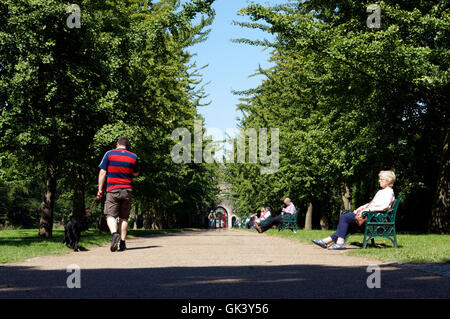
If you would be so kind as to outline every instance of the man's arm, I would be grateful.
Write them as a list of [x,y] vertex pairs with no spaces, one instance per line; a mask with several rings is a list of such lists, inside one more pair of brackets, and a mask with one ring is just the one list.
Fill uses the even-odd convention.
[[99,175],[98,178],[98,188],[97,199],[101,198],[103,194],[103,186],[106,179],[107,171],[103,169],[100,169]]

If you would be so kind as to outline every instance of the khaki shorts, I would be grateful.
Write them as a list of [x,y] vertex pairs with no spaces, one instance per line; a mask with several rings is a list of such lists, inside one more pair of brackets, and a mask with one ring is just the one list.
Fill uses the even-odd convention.
[[104,214],[115,218],[119,217],[121,219],[128,219],[130,215],[131,203],[131,199],[132,189],[118,189],[111,192],[107,192],[106,197],[104,210]]

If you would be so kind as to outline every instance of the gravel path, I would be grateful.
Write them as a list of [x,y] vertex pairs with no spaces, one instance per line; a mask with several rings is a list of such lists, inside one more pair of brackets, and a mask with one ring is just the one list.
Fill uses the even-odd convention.
[[[384,264],[376,260],[343,255],[343,251],[327,251],[315,246],[301,243],[292,240],[249,232],[232,230],[187,232],[138,238],[127,241],[128,251],[111,253],[108,245],[81,252],[72,252],[64,255],[33,258],[24,262],[0,265],[0,298],[253,298],[450,298],[450,278],[424,272],[397,264]],[[77,264],[81,270],[81,288],[67,289],[66,281],[69,274],[65,271],[70,264]],[[381,288],[369,289],[366,284],[369,274],[366,269],[370,265],[379,265],[381,269],[380,280]]]

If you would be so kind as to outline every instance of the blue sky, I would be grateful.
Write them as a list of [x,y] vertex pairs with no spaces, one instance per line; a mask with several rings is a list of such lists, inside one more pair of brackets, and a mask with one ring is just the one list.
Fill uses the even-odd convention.
[[[229,40],[236,38],[263,39],[272,37],[268,34],[259,30],[243,28],[232,24],[232,20],[243,21],[248,21],[247,17],[237,15],[238,11],[250,3],[246,0],[216,0],[213,6],[216,12],[215,20],[211,26],[211,31],[207,40],[189,49],[191,53],[197,54],[194,58],[198,67],[208,64],[209,66],[201,71],[205,82],[211,82],[206,87],[206,91],[209,95],[207,101],[211,101],[210,105],[198,109],[205,119],[205,128],[217,128],[224,132],[228,128],[236,128],[237,118],[242,114],[236,110],[236,106],[239,102],[239,97],[232,94],[232,90],[243,90],[256,87],[261,81],[262,77],[250,77],[260,65],[265,68],[271,65],[268,61],[270,50],[263,51],[262,47],[233,43]],[[256,3],[273,5],[287,2],[283,0],[253,0]]]

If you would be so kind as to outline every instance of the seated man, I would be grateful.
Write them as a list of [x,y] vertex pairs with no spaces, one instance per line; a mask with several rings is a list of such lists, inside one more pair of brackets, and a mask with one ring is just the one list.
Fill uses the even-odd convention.
[[296,214],[296,209],[294,205],[289,198],[284,199],[284,203],[286,207],[282,209],[282,213],[280,215],[270,219],[268,222],[261,226],[260,226],[256,223],[254,223],[255,230],[256,228],[259,233],[262,233],[266,231],[276,225],[279,225],[282,221],[283,215],[287,214],[294,215]]

